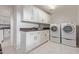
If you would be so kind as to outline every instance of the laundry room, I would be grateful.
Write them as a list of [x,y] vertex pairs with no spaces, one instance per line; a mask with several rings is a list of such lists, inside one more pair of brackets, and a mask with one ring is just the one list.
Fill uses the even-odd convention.
[[[77,53],[78,55],[79,51],[79,30],[78,32],[79,28],[79,5],[10,5],[2,6],[1,4],[0,9],[0,24],[2,24],[1,31],[0,30],[1,34],[0,32],[1,37],[0,41],[1,47],[1,53],[4,54],[64,54],[62,53],[66,54],[70,54],[69,53],[73,54]],[[5,26],[3,28],[3,25],[7,25]]]
[[0,58],[3,59],[35,59],[78,59],[79,57],[79,1],[77,0],[57,0],[59,1],[55,0],[1,0],[0,3]]

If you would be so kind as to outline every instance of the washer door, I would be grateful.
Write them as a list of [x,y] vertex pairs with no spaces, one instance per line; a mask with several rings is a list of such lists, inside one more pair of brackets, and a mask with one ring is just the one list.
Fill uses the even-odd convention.
[[55,32],[58,30],[57,26],[52,26],[51,29],[54,33]]
[[72,26],[68,25],[65,25],[67,26],[64,26],[63,31],[67,33],[71,33],[75,30],[74,29]]

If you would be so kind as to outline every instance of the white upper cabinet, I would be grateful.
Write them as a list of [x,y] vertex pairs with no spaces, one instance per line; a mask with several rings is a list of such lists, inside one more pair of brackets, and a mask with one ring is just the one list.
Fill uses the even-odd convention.
[[50,19],[49,15],[45,12],[41,10],[39,12],[41,22],[44,23],[48,23],[48,19],[49,21]]
[[10,24],[10,17],[6,16],[1,16],[0,14],[0,24]]
[[48,14],[42,10],[34,6],[27,5],[29,6],[23,6],[23,20],[26,21],[34,22],[43,23],[48,23],[48,21],[50,18]]
[[48,14],[44,11],[38,8],[38,19],[40,23],[49,23],[47,22],[51,19],[50,18],[49,14]]
[[2,6],[4,5],[0,6],[0,16],[10,16],[10,7],[8,6]]
[[39,22],[40,21],[39,18],[40,20],[39,15],[39,8],[35,7],[33,7],[33,18],[31,18],[35,21],[33,22]]
[[45,23],[48,23],[50,19],[50,15],[46,13],[45,14]]
[[0,8],[0,24],[10,24],[10,6],[7,6],[3,5],[5,6],[1,5]]
[[39,11],[39,19],[42,24],[43,22],[43,15],[44,17],[43,12],[40,8],[38,11]]
[[23,6],[23,20],[26,21],[32,21],[32,9],[33,7],[29,5],[27,6]]

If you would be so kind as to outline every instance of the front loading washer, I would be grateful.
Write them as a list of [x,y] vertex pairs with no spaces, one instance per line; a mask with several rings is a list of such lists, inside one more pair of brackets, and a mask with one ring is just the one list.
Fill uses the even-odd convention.
[[57,43],[60,43],[61,42],[60,37],[60,25],[56,24],[51,24],[50,27],[50,41]]
[[64,23],[62,24],[61,25],[61,31],[62,43],[63,44],[70,46],[76,47],[76,25],[68,23]]

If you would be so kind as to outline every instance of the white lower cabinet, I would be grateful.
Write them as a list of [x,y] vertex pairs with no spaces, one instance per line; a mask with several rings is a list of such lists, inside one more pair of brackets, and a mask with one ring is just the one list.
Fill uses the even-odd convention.
[[26,33],[26,51],[29,51],[36,47],[49,40],[49,31],[47,30],[43,31],[39,31],[29,32]]
[[26,34],[26,51],[28,51],[36,47],[38,45],[36,44],[37,38],[37,32],[29,32],[27,33]]
[[20,42],[20,52],[25,52],[26,50],[26,32],[21,31],[23,32],[19,33],[21,34],[20,39],[21,37]]
[[45,39],[48,40],[49,40],[49,30],[45,30]]
[[3,30],[0,30],[0,44],[1,42],[2,40],[3,42]]
[[40,44],[46,42],[48,39],[49,41],[49,31],[47,30],[43,30],[45,31],[41,31],[40,34]]
[[4,40],[9,39],[10,39],[10,29],[4,29]]
[[21,49],[23,49],[23,51],[27,52],[35,48],[48,40],[49,40],[49,31],[47,30],[43,30],[45,31],[39,31],[27,32],[22,32],[21,35],[21,40],[20,45],[21,43],[20,47],[21,45]]

